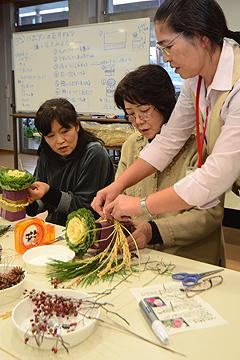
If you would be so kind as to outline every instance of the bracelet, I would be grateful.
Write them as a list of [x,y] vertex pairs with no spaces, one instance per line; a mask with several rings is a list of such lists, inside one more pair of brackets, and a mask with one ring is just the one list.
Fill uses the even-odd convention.
[[146,196],[140,199],[140,205],[144,216],[151,217],[152,219],[152,214],[150,214],[147,208],[146,203],[146,199],[147,197]]

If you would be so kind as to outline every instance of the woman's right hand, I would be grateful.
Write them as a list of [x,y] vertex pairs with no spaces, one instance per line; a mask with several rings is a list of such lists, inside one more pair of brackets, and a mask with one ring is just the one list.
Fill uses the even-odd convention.
[[[122,191],[118,185],[116,181],[115,181],[108,186],[98,191],[95,198],[93,200],[91,204],[92,207],[101,217],[106,218],[106,216],[104,210],[104,206],[107,205],[113,201]],[[113,219],[110,214],[110,216],[107,216],[108,220],[113,220]]]
[[32,204],[34,201],[39,200],[49,191],[50,187],[49,185],[43,182],[35,181],[27,190],[27,197],[29,204]]

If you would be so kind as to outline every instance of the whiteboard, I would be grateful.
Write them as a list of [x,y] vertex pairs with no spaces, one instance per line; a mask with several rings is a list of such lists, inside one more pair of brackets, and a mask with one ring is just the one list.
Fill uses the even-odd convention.
[[114,92],[118,83],[124,75],[141,65],[149,63],[150,55],[150,18],[145,18],[96,24],[52,29],[40,31],[20,32],[13,34],[13,59],[15,90],[16,112],[36,112],[41,104],[48,99],[62,97],[68,99],[75,107],[78,113],[85,114],[113,115],[122,113],[114,104]]

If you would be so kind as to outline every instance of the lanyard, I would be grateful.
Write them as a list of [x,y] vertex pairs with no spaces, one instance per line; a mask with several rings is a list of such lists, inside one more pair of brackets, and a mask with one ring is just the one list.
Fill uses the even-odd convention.
[[201,167],[203,163],[202,158],[202,154],[204,141],[207,124],[208,115],[208,111],[209,107],[207,105],[206,112],[206,117],[203,131],[202,138],[203,139],[200,139],[199,120],[199,100],[200,90],[202,78],[203,77],[199,76],[197,88],[196,99],[196,126],[197,138],[198,152],[199,156],[198,167],[199,169]]

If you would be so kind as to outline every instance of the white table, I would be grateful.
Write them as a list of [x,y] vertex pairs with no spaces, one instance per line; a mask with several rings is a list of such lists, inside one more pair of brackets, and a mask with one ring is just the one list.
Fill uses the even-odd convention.
[[[115,360],[122,359],[126,360],[165,359],[171,360],[184,359],[181,355],[174,354],[143,341],[131,335],[107,328],[101,325],[97,324],[93,333],[86,341],[69,349],[69,355],[62,349],[56,355],[51,352],[32,348],[24,343],[20,338],[12,323],[11,317],[5,320],[0,319],[0,360],[20,359],[25,360],[35,359],[42,360],[52,359],[97,360],[108,359]],[[200,330],[196,330],[171,336],[169,345],[171,349],[186,355],[187,359],[194,360],[216,360],[236,360],[240,358],[240,273],[226,269],[221,273],[224,279],[221,285],[202,294],[201,297],[220,315],[228,322],[225,324]],[[146,323],[139,309],[137,301],[129,289],[141,287],[155,276],[150,271],[142,273],[140,281],[138,276],[130,276],[129,282],[124,282],[120,285],[110,294],[104,300],[114,304],[114,310],[119,313],[130,322],[129,329],[155,342],[158,341]],[[174,272],[202,272],[216,269],[216,266],[194,261],[155,251],[145,249],[140,252],[142,262],[148,258],[162,260],[167,263],[171,262],[176,265]],[[26,288],[30,290],[34,288],[45,291],[52,288],[44,274],[27,272]],[[5,235],[0,238],[0,244],[5,248],[14,249],[13,233],[9,232],[9,238]],[[85,288],[78,287],[82,292],[103,291],[110,286],[102,282],[98,285]],[[15,300],[9,304],[0,306],[0,314],[12,310],[19,300]],[[159,276],[150,284],[160,284],[172,281],[171,277]],[[21,254],[17,254],[14,261],[15,265],[24,267]],[[56,226],[56,237],[62,232],[62,228]],[[0,224],[7,224],[8,222],[0,218]],[[65,240],[56,243],[65,246]],[[105,318],[105,314],[101,310],[101,317]],[[13,255],[13,250],[8,251]]]

